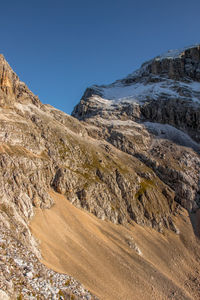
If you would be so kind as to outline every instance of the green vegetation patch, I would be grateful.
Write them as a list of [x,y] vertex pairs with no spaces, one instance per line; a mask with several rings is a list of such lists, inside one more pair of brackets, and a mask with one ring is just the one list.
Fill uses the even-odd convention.
[[145,193],[148,188],[152,188],[154,185],[155,187],[155,185],[152,180],[146,180],[140,183],[140,188],[135,195],[136,200],[137,199],[142,195]]
[[0,206],[0,211],[1,211],[7,214],[7,216],[12,217],[14,216],[14,213],[13,208],[12,208],[6,204],[5,203],[1,203]]

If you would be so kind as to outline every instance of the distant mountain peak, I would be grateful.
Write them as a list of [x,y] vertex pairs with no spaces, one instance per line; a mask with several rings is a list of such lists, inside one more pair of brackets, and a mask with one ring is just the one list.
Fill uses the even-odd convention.
[[196,45],[192,45],[187,47],[177,49],[173,49],[169,50],[166,52],[154,58],[157,59],[173,59],[180,58],[185,55],[187,51],[191,51],[195,50],[194,51],[198,50],[199,52],[200,48],[200,44],[194,44]]
[[115,81],[114,83],[107,85],[94,85],[87,89],[80,102],[75,108],[72,115],[80,119],[88,118],[95,113],[105,114],[101,111],[116,113],[116,105],[119,111],[121,106],[134,105],[138,105],[142,106],[153,101],[167,101],[172,100],[172,103],[178,101],[190,106],[196,107],[200,107],[200,45],[196,45],[179,50],[171,50],[162,55],[158,56],[153,59],[142,64],[141,68],[137,70],[123,79]]
[[160,75],[168,77],[175,80],[179,80],[185,78],[191,78],[194,80],[200,81],[200,75],[199,71],[200,67],[200,44],[195,45],[179,49],[169,50],[163,54],[159,55],[148,61],[143,63],[141,67],[126,77],[129,78],[141,76],[146,76],[150,74],[156,75]]

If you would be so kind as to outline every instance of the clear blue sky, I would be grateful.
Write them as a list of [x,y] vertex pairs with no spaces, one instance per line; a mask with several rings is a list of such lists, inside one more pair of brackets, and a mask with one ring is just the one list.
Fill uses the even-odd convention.
[[138,1],[130,0],[54,0],[17,0],[7,0],[1,1],[0,30],[1,52],[18,75],[40,99],[44,103],[48,103],[70,114],[74,106],[80,99],[86,87],[95,84],[103,84],[110,83],[127,75],[139,67],[145,61],[170,49],[180,48],[193,44],[200,43],[200,0],[164,0],[142,0]]

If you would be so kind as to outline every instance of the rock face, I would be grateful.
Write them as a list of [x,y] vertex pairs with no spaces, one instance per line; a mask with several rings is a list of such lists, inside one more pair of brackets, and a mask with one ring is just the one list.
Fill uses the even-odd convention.
[[[48,105],[43,105],[40,101],[16,75],[2,56],[0,56],[0,202],[0,225],[2,229],[0,238],[4,240],[6,231],[10,245],[23,245],[23,252],[20,259],[25,260],[24,264],[34,263],[29,258],[37,260],[41,255],[38,246],[27,225],[34,214],[35,208],[48,209],[54,204],[49,192],[52,189],[63,195],[75,206],[86,210],[103,220],[108,220],[117,224],[135,223],[151,227],[162,233],[167,228],[179,234],[179,231],[171,219],[179,204],[191,211],[196,211],[200,204],[200,160],[199,153],[200,129],[200,107],[199,46],[173,54],[173,57],[163,56],[144,64],[141,69],[124,79],[109,86],[87,88],[82,99],[75,109],[72,117]],[[58,286],[52,282],[47,290],[35,288],[31,280],[22,279],[27,285],[27,289],[21,290],[20,282],[15,280],[9,285],[10,276],[13,266],[1,264],[2,274],[0,280],[0,288],[13,298],[20,295],[27,299],[59,297]],[[14,247],[5,253],[2,243],[2,259],[5,263],[14,258]],[[93,299],[89,292],[81,288],[83,292],[72,290],[83,299]],[[50,274],[45,268],[43,280]],[[66,288],[59,284],[59,290],[66,292]],[[52,294],[44,294],[49,290]]]
[[170,51],[143,64],[141,68],[124,79],[119,80],[108,86],[94,86],[86,90],[80,102],[75,108],[72,115],[88,123],[98,126],[99,132],[95,134],[94,130],[88,129],[89,134],[101,139],[105,139],[114,146],[138,159],[155,172],[157,176],[175,192],[175,200],[190,211],[195,211],[200,205],[200,190],[199,186],[200,162],[199,158],[200,146],[200,81],[199,77],[200,63],[200,46],[194,46],[181,50]]
[[[0,134],[0,234],[0,283],[1,295],[5,300],[8,294],[11,299],[60,299],[61,295],[65,299],[94,299],[90,292],[83,288],[80,283],[69,276],[57,273],[47,268],[38,261],[41,257],[38,245],[32,235],[29,228],[29,221],[33,217],[35,208],[48,209],[53,205],[53,200],[49,194],[49,191],[53,186],[58,170],[63,164],[63,158],[65,155],[67,140],[64,142],[63,137],[65,138],[67,134],[75,136],[84,132],[84,128],[75,120],[72,123],[72,118],[48,106],[44,106],[39,100],[19,79],[2,56],[0,56],[0,121],[1,125]],[[51,145],[51,139],[55,141]]]
[[151,73],[155,75],[162,75],[166,76],[171,79],[180,81],[180,79],[185,80],[185,78],[191,79],[196,81],[200,81],[200,45],[194,46],[180,50],[174,50],[170,51],[163,56],[157,57],[147,64],[147,72]]
[[22,103],[32,103],[36,105],[40,102],[37,96],[34,95],[27,87],[24,83],[20,81],[17,75],[15,74],[6,61],[3,55],[0,54],[0,105],[1,107],[5,107],[13,104],[16,100],[17,98],[17,102]]

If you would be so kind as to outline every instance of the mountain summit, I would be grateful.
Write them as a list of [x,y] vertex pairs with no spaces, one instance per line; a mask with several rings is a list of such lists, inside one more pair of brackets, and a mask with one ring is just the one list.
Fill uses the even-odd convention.
[[106,299],[199,299],[200,249],[199,241],[200,211],[200,87],[200,46],[194,46],[180,51],[174,51],[156,58],[142,65],[140,69],[123,79],[106,86],[93,86],[88,88],[70,116],[48,105],[44,105],[19,79],[2,56],[0,56],[0,198],[0,251],[1,256],[0,295],[3,299]]
[[97,115],[107,118],[113,118],[122,119],[139,120],[143,121],[147,120],[171,125],[181,129],[192,137],[198,142],[200,141],[200,116],[199,112],[200,106],[200,45],[178,50],[170,51],[163,55],[155,58],[143,64],[140,69],[134,72],[122,80],[118,80],[112,84],[103,86],[92,86],[86,90],[81,101],[75,108],[72,115],[81,120]]

